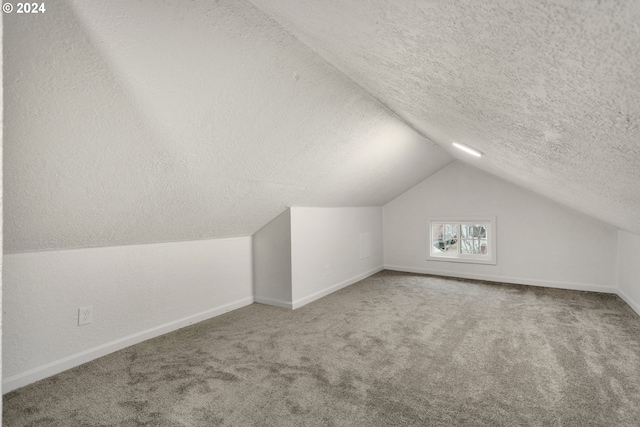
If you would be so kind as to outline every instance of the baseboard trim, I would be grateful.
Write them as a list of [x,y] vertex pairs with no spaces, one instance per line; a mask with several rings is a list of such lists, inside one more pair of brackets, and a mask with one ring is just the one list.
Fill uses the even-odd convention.
[[265,297],[256,297],[258,296],[254,297],[254,302],[257,303],[262,304],[279,307],[291,310],[292,308],[292,303],[290,302],[283,301]]
[[617,293],[620,298],[625,302],[640,316],[640,304],[635,302],[630,296],[623,291],[619,289],[618,289]]
[[568,282],[551,281],[508,277],[482,274],[454,272],[445,270],[429,269],[394,265],[385,265],[384,269],[388,270],[451,277],[489,281],[543,287],[574,290],[616,294],[618,290],[614,287],[608,287],[599,285]]
[[323,297],[357,282],[366,278],[383,270],[384,266],[382,265],[336,284],[307,296],[296,300],[292,302],[292,309],[296,309],[301,307]]
[[110,342],[23,372],[4,379],[2,383],[2,393],[4,394],[19,388],[62,372],[130,346],[147,340],[214,317],[251,304],[255,301],[252,296],[189,316],[115,340]]

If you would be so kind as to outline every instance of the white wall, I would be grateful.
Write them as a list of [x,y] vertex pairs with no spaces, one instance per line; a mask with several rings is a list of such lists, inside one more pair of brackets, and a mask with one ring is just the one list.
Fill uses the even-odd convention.
[[293,308],[299,307],[364,278],[382,269],[383,263],[383,247],[382,232],[383,220],[381,207],[342,208],[320,208],[292,207],[291,212]]
[[291,244],[291,213],[289,208],[253,235],[253,264],[254,298],[256,302],[287,308],[291,308],[292,295]]
[[[170,243],[13,254],[5,255],[4,288],[4,372],[5,392],[141,341],[251,303],[252,295],[251,236],[237,238]],[[78,307],[94,306],[93,324],[77,327]]]
[[[501,179],[456,161],[384,206],[385,268],[407,271],[535,285],[607,292],[615,292],[616,229],[597,220],[579,213]],[[468,264],[426,260],[426,218],[432,216],[441,217],[474,215],[497,216],[497,265]]]
[[618,235],[618,262],[617,269],[618,293],[640,316],[640,236],[619,230]]

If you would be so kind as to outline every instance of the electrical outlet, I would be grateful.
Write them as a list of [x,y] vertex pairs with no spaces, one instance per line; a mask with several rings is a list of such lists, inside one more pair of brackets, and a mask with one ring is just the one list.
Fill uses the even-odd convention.
[[78,313],[78,326],[87,325],[87,324],[91,324],[93,320],[93,306],[85,306],[87,307],[83,307],[79,308]]

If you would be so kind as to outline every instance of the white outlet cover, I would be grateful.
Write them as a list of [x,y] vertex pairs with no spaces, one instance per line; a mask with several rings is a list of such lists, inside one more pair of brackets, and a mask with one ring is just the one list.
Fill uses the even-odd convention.
[[93,320],[93,306],[86,306],[78,309],[78,326],[82,326],[84,325],[91,324]]

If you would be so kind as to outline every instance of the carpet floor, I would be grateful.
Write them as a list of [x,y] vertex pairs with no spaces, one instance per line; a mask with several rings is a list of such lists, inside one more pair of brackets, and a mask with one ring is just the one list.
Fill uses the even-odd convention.
[[640,426],[640,317],[615,295],[501,284],[384,271],[294,311],[255,304],[119,351],[81,366],[5,395],[3,420],[6,427],[33,426],[279,426]]

